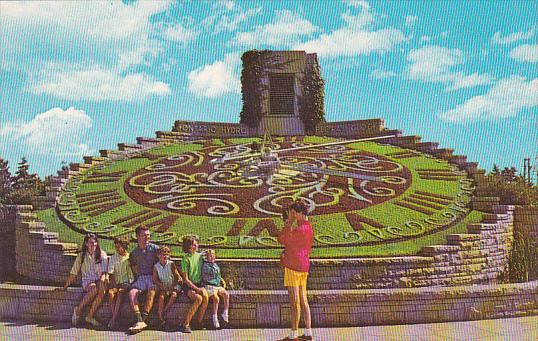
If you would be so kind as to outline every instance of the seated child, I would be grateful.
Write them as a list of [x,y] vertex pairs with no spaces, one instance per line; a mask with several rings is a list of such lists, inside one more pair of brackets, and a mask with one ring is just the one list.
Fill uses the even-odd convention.
[[[181,279],[177,268],[174,262],[170,260],[170,249],[166,246],[162,246],[158,251],[158,257],[159,261],[154,265],[153,274],[153,282],[159,290],[158,305],[158,317],[162,327],[165,323],[165,315],[181,292]],[[165,300],[166,296],[170,296],[168,300],[165,307]]]
[[220,298],[223,298],[224,304],[222,315],[222,319],[226,325],[229,323],[228,315],[229,301],[229,294],[225,289],[226,285],[225,280],[221,278],[220,267],[215,262],[216,258],[215,251],[211,249],[205,251],[206,258],[202,268],[202,281],[209,296],[209,301],[212,302],[212,319],[213,327],[216,329],[220,328],[219,320],[217,315]]
[[203,264],[202,254],[198,252],[198,240],[193,236],[185,236],[183,239],[183,243],[182,247],[185,254],[182,259],[181,264],[181,273],[183,280],[183,291],[188,298],[192,301],[192,303],[183,321],[180,325],[180,330],[184,333],[192,333],[190,323],[195,314],[197,314],[194,327],[197,328],[201,327],[203,318],[208,304],[208,295],[206,290],[201,285],[201,275]]
[[117,237],[113,239],[116,253],[109,258],[108,262],[109,286],[108,294],[112,317],[108,325],[111,330],[115,327],[121,304],[129,290],[130,286],[134,279],[134,276],[130,267],[129,260],[129,254],[127,250],[130,241],[126,238],[119,238]]
[[69,285],[76,281],[79,272],[82,276],[82,287],[85,294],[79,305],[74,308],[71,319],[73,326],[77,326],[79,318],[82,314],[84,309],[87,305],[91,305],[85,321],[95,327],[100,327],[102,324],[93,317],[105,295],[106,289],[106,270],[105,266],[107,258],[106,253],[100,249],[98,238],[95,234],[89,233],[84,237],[84,241],[63,287],[56,290],[66,290]]

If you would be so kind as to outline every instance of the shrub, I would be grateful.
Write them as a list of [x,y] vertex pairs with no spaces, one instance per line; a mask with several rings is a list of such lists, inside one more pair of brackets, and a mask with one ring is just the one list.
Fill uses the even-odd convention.
[[520,177],[516,177],[513,181],[509,182],[504,179],[502,175],[489,174],[491,175],[486,176],[484,180],[479,182],[477,191],[478,190],[480,196],[500,197],[500,204],[505,205],[538,205],[538,187],[530,185]]
[[508,275],[510,282],[526,282],[530,280],[538,279],[538,242],[533,240],[525,229],[519,231],[515,231],[513,247],[509,260]]

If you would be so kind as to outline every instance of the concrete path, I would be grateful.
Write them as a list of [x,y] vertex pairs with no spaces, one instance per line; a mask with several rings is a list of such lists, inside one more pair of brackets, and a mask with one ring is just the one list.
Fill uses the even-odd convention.
[[[344,341],[367,340],[389,340],[400,341],[409,340],[416,341],[429,340],[433,341],[444,340],[480,340],[534,341],[538,340],[538,316],[528,317],[462,322],[427,324],[384,326],[376,326],[349,328],[326,328],[314,329],[315,340],[339,340]],[[18,340],[162,340],[167,339],[201,341],[207,340],[232,341],[276,340],[286,336],[287,329],[231,329],[216,331],[203,330],[194,332],[190,335],[177,332],[166,332],[151,330],[146,330],[139,334],[131,336],[119,331],[102,331],[79,328],[75,328],[65,324],[36,324],[17,321],[2,321],[0,325],[0,339],[9,341]]]

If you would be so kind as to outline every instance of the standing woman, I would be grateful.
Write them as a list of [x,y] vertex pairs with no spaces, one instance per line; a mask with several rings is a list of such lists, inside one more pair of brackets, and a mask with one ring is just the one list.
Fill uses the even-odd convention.
[[[312,340],[311,321],[310,307],[307,298],[306,286],[310,264],[310,259],[309,257],[313,242],[313,230],[307,216],[308,208],[304,202],[296,201],[291,205],[289,210],[284,213],[283,217],[285,221],[284,227],[278,237],[278,241],[286,247],[281,258],[281,264],[284,268],[284,285],[288,291],[291,309],[291,330],[289,336],[281,340],[286,341]],[[301,310],[303,311],[305,322],[305,334],[299,337],[298,332]]]
[[82,247],[77,256],[74,264],[64,285],[60,290],[66,290],[68,286],[75,281],[79,272],[82,274],[82,286],[85,294],[82,300],[78,306],[74,308],[72,316],[72,324],[76,326],[85,306],[91,304],[90,309],[85,319],[85,321],[93,326],[98,327],[102,325],[93,317],[104,297],[106,288],[105,284],[106,274],[105,267],[107,256],[105,252],[101,250],[99,244],[97,236],[93,233],[89,233],[84,237],[84,241]]

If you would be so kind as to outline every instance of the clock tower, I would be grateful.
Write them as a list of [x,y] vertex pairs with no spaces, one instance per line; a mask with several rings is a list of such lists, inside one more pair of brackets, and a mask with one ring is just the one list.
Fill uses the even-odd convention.
[[[320,76],[318,59],[316,53],[308,54],[304,51],[259,51],[253,50],[243,54],[242,88],[243,96],[243,109],[241,115],[241,122],[247,124],[252,128],[257,128],[259,135],[267,132],[273,135],[286,136],[304,135],[309,127],[307,120],[311,120],[313,102],[321,97],[321,103],[318,99],[318,108],[323,114],[323,81]],[[318,80],[318,88],[311,86],[313,78]]]

